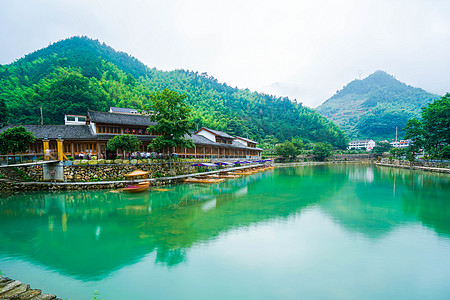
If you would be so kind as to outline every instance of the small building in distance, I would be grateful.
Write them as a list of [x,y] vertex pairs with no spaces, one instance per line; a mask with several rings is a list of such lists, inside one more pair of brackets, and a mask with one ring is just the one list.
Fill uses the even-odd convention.
[[136,109],[130,108],[126,108],[110,107],[110,108],[109,112],[112,113],[131,114],[141,114]]
[[349,144],[348,149],[351,150],[349,149],[365,150],[370,151],[374,148],[376,144],[375,141],[370,139],[371,140],[360,140],[350,141]]
[[393,148],[404,148],[408,147],[411,143],[411,140],[400,140],[396,141],[391,141],[390,144]]
[[86,125],[86,116],[84,115],[70,115],[66,114],[64,117],[65,123],[65,125]]

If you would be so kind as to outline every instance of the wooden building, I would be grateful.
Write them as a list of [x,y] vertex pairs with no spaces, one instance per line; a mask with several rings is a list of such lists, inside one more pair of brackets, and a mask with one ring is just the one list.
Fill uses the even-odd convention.
[[[53,125],[9,125],[1,128],[0,132],[12,127],[23,126],[37,138],[36,142],[30,145],[30,152],[43,153],[43,141],[48,141],[50,149],[55,152],[57,147],[56,139],[63,140],[64,154],[68,157],[78,157],[81,153],[95,155],[100,158],[107,158],[106,143],[116,135],[127,134],[136,136],[142,143],[139,152],[153,152],[147,148],[152,139],[156,137],[156,133],[147,131],[148,126],[156,124],[151,122],[149,116],[127,112],[117,112],[117,107],[115,112],[88,111],[85,125]],[[211,158],[235,158],[260,159],[262,149],[256,147],[256,142],[246,139],[229,135],[223,132],[205,128],[203,128],[185,137],[194,141],[195,148],[184,148],[178,147],[172,151],[180,157]]]

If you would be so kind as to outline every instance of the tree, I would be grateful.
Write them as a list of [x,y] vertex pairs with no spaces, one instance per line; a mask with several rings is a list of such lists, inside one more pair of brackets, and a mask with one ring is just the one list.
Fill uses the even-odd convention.
[[327,157],[331,156],[332,152],[332,147],[330,144],[326,143],[318,142],[320,143],[316,143],[312,151],[313,154],[316,160],[320,161],[324,161]]
[[392,147],[390,143],[388,142],[378,142],[374,148],[372,150],[373,153],[378,154],[382,154],[389,151]]
[[150,116],[150,120],[157,123],[148,127],[148,131],[156,132],[159,136],[153,139],[149,147],[159,151],[166,151],[169,155],[172,148],[179,146],[183,148],[193,148],[194,146],[192,139],[187,139],[185,136],[195,129],[195,123],[190,121],[189,121],[191,110],[189,106],[183,100],[188,96],[166,89],[161,92],[156,92],[150,95],[151,104],[148,110],[153,112]]
[[424,133],[425,147],[428,151],[432,150],[439,155],[442,150],[445,146],[450,145],[450,94],[447,94],[438,100],[436,100],[423,109],[422,114],[422,121]]
[[279,144],[275,147],[275,153],[280,156],[281,156],[282,160],[286,160],[290,158],[293,159],[297,156],[298,149],[297,151],[297,149],[292,142],[286,141],[286,142]]
[[404,138],[407,139],[411,139],[412,142],[410,146],[410,150],[413,152],[418,152],[418,150],[424,146],[424,141],[425,131],[421,122],[415,118],[409,120],[404,128],[405,133]]
[[18,153],[27,151],[29,144],[34,142],[35,138],[31,132],[27,131],[25,127],[21,126],[17,127],[9,128],[0,134],[0,153],[4,154],[11,153]]
[[131,135],[125,134],[124,135],[120,135],[116,136],[108,141],[107,144],[107,150],[113,152],[120,150],[124,151],[133,152],[137,151],[142,142],[137,139],[137,137]]
[[9,112],[4,99],[0,99],[0,128],[6,124],[7,124],[9,116]]

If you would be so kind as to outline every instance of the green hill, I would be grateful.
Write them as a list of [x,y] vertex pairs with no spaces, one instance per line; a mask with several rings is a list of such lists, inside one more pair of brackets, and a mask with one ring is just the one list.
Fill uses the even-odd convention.
[[84,114],[89,109],[105,111],[111,106],[141,109],[147,103],[149,93],[167,88],[188,95],[187,101],[193,110],[193,119],[199,127],[204,126],[242,136],[248,133],[250,138],[263,142],[265,138],[273,140],[273,136],[282,141],[296,137],[312,141],[326,141],[341,149],[346,146],[347,138],[341,129],[313,110],[296,103],[287,98],[280,98],[243,89],[234,88],[222,83],[205,73],[181,70],[167,72],[149,68],[138,60],[122,52],[118,52],[106,45],[86,37],[73,37],[53,44],[19,59],[8,65],[0,65],[0,97],[4,99],[11,115],[9,119],[9,123],[40,124],[39,106],[43,106],[44,124],[63,124],[63,114]]
[[361,139],[369,138],[377,140],[394,138],[396,125],[399,130],[399,137],[403,134],[401,130],[409,119],[413,117],[420,117],[421,108],[436,99],[441,98],[437,95],[429,93],[419,88],[415,88],[405,84],[397,80],[392,76],[382,71],[377,71],[364,79],[352,81],[316,109],[319,113],[341,127],[351,139]]

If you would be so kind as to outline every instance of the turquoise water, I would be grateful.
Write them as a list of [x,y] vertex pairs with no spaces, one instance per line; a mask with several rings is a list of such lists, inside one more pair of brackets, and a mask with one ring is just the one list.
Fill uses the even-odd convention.
[[450,176],[397,169],[381,168],[365,165],[330,165],[276,169],[210,186],[187,184],[165,187],[164,190],[135,195],[104,191],[30,193],[0,198],[0,269],[7,275],[65,299],[92,299],[96,290],[103,299],[405,299],[450,299]]

